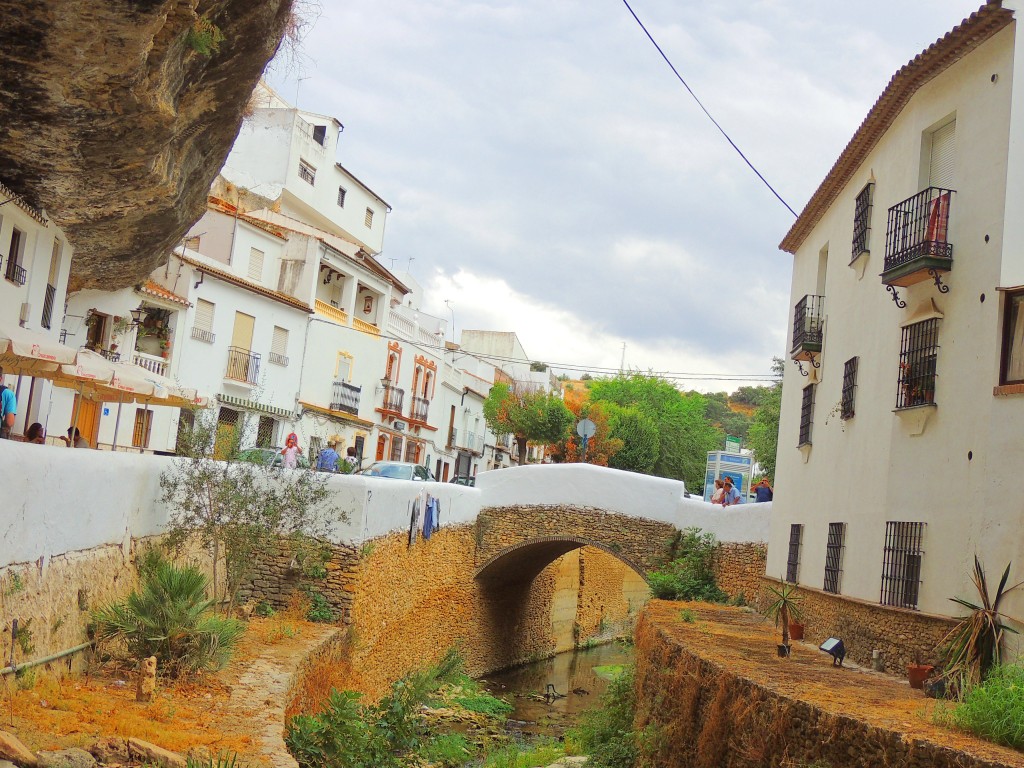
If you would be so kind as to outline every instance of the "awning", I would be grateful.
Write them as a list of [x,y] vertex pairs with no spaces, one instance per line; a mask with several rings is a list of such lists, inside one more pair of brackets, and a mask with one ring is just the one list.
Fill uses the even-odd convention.
[[17,326],[6,328],[0,328],[0,365],[6,374],[31,376],[51,379],[60,376],[59,365],[73,363],[76,358],[78,350],[59,343],[53,338],[40,332],[28,330]]
[[224,394],[217,394],[217,400],[226,405],[277,416],[284,418],[295,418],[294,412],[287,409],[268,405],[247,399]]
[[346,412],[331,409],[300,401],[299,403],[304,412],[308,411],[340,423],[350,424],[369,429],[375,426],[375,423]]

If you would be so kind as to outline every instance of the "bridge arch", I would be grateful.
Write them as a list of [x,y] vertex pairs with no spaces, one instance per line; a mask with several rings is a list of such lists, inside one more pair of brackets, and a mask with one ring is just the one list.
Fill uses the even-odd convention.
[[647,581],[647,571],[644,566],[622,552],[622,547],[615,543],[608,544],[589,537],[560,535],[528,539],[503,548],[477,567],[473,577],[486,586],[506,585],[531,581],[558,558],[574,550],[586,547],[596,548],[616,558]]

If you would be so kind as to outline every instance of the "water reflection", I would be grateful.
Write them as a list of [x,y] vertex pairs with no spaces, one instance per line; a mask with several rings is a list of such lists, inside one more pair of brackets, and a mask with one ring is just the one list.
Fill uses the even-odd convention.
[[[597,706],[600,696],[608,686],[608,679],[594,672],[594,668],[627,664],[632,660],[632,648],[616,642],[592,648],[562,653],[551,658],[491,675],[481,681],[491,693],[507,698],[515,704],[515,711],[509,716],[511,728],[525,733],[558,736],[575,723],[577,715],[583,710]],[[552,689],[557,693],[557,697],[544,696]]]

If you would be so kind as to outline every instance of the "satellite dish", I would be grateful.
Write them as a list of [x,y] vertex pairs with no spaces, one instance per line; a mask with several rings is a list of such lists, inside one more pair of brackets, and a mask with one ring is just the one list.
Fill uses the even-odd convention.
[[583,438],[589,438],[594,436],[596,432],[596,425],[591,419],[584,419],[579,421],[576,427],[576,431],[579,436]]

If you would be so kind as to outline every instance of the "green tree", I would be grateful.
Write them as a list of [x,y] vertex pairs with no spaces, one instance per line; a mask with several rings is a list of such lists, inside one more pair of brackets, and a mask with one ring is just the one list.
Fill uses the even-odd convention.
[[574,421],[574,416],[558,395],[518,384],[511,386],[506,383],[498,383],[493,386],[483,407],[485,420],[489,428],[497,434],[512,434],[516,438],[519,465],[525,465],[529,442],[548,444],[558,443],[566,437]]
[[[610,413],[611,436],[622,441],[622,447],[609,459],[609,467],[646,474],[652,474],[659,455],[659,434],[657,425],[652,417],[635,407],[624,408],[613,403],[603,405]],[[602,405],[599,401],[594,407]]]
[[747,443],[754,452],[755,458],[763,473],[773,480],[775,476],[782,391],[782,376],[784,369],[784,361],[779,358],[773,358],[772,372],[779,375],[779,379],[768,391],[754,416],[747,437]]
[[213,595],[216,603],[218,584],[218,569],[223,561],[227,611],[232,610],[239,587],[250,577],[258,558],[280,542],[289,542],[299,562],[315,552],[323,557],[324,545],[315,539],[323,539],[332,520],[345,520],[345,513],[330,504],[325,476],[309,470],[285,470],[238,459],[245,427],[226,431],[218,428],[213,408],[196,413],[192,427],[183,426],[178,435],[178,458],[160,477],[162,500],[170,509],[166,543],[179,551],[189,542],[196,542],[213,552]]
[[715,427],[706,416],[707,406],[705,397],[697,393],[683,394],[670,381],[634,372],[607,379],[590,381],[591,400],[612,402],[622,407],[635,407],[654,421],[658,430],[658,457],[651,473],[658,476],[683,480],[691,487],[702,488],[708,452],[721,444],[723,437],[721,430]]

